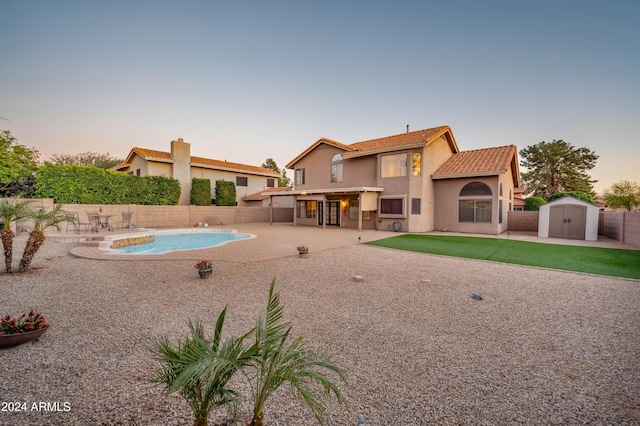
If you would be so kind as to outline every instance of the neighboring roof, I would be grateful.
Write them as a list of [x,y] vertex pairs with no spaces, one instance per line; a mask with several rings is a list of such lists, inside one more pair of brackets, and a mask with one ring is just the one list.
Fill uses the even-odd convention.
[[432,179],[445,179],[478,176],[491,176],[505,173],[511,169],[514,179],[515,186],[519,188],[519,176],[517,158],[517,149],[515,145],[488,148],[459,152],[453,155],[432,174]]
[[[190,165],[219,170],[264,175],[274,177],[280,177],[279,173],[272,170],[261,167],[243,164],[200,157],[190,156]],[[151,161],[173,163],[170,152],[158,151],[134,146],[124,162],[114,168],[114,170],[120,170],[129,167],[133,159],[134,155],[138,155],[147,161]]]
[[441,126],[439,127],[421,130],[375,139],[359,142],[347,145],[324,138],[318,140],[285,166],[287,168],[292,168],[297,162],[320,144],[325,143],[344,150],[343,157],[345,159],[366,156],[381,153],[409,149],[424,146],[436,140],[441,136],[445,136],[450,145],[453,152],[457,153],[459,150],[452,132],[449,126]]
[[261,201],[267,198],[271,195],[277,194],[282,195],[282,194],[286,195],[287,192],[291,192],[293,190],[288,187],[278,187],[274,188],[268,188],[262,191],[253,194],[247,195],[242,199],[245,201]]

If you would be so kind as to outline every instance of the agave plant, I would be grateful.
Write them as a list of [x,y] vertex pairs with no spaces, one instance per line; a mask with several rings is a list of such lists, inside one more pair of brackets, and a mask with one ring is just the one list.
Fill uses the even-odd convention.
[[24,200],[18,200],[11,202],[6,199],[2,199],[0,202],[0,219],[2,219],[4,223],[3,229],[0,232],[0,237],[2,241],[4,252],[6,273],[10,273],[11,271],[13,255],[13,242],[15,235],[11,228],[12,223],[28,216],[29,210],[29,205],[30,201]]
[[19,266],[18,272],[23,272],[28,269],[35,255],[45,240],[44,230],[54,226],[60,232],[60,223],[68,221],[74,221],[75,219],[71,213],[62,210],[62,204],[58,204],[52,210],[48,211],[44,209],[30,210],[27,216],[33,223],[33,228],[29,235]]
[[223,342],[221,336],[226,312],[226,307],[219,316],[217,320],[212,341],[206,339],[202,322],[198,321],[187,323],[192,334],[174,348],[166,339],[160,340],[155,346],[156,359],[163,366],[156,371],[153,382],[164,385],[167,395],[178,391],[183,396],[195,415],[194,426],[208,426],[208,418],[212,409],[223,406],[227,407],[231,414],[235,419],[239,393],[227,387],[229,381],[237,371],[247,365],[254,353],[252,348],[247,349],[243,348],[243,342],[246,336],[230,337]]
[[[279,293],[274,293],[275,279],[271,282],[266,313],[260,316],[253,331],[255,339],[254,345],[256,352],[252,359],[250,371],[245,374],[251,384],[254,406],[251,426],[263,426],[264,406],[271,395],[283,384],[288,383],[292,388],[307,404],[318,422],[323,425],[326,406],[323,397],[334,395],[341,404],[344,399],[338,387],[326,373],[334,373],[345,383],[347,378],[343,370],[336,366],[326,353],[317,353],[311,350],[302,335],[289,342],[291,323],[283,321],[283,307],[280,303]],[[318,386],[323,389],[325,395],[319,395],[316,390]]]

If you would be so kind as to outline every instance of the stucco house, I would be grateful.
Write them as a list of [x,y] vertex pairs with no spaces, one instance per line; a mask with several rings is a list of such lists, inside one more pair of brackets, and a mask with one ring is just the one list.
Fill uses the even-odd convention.
[[173,177],[179,181],[182,189],[179,205],[190,205],[191,182],[193,178],[207,179],[211,180],[211,198],[215,200],[215,180],[222,180],[234,182],[236,186],[236,203],[240,206],[247,206],[252,204],[248,201],[244,201],[244,197],[269,188],[276,188],[278,184],[279,173],[262,167],[205,158],[190,156],[190,144],[181,139],[171,142],[171,151],[167,152],[135,147],[130,152],[123,163],[112,169],[140,176],[160,176]]
[[452,131],[448,125],[405,133],[346,145],[326,138],[319,139],[288,163],[286,167],[294,170],[294,190],[288,194],[294,196],[294,225],[339,226],[369,229],[421,232],[440,230],[493,234],[499,234],[507,229],[507,211],[513,208],[514,189],[521,186],[515,145],[460,152]]

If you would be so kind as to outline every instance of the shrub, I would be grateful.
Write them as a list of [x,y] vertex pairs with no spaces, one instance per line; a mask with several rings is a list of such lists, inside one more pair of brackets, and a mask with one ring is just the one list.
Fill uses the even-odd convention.
[[531,197],[525,198],[525,211],[539,211],[540,206],[541,206],[547,203],[546,202],[543,198],[533,196],[535,197]]
[[192,182],[190,198],[190,204],[198,206],[207,206],[211,205],[211,181],[208,179],[193,178]]
[[221,180],[216,180],[216,205],[221,206],[235,206],[236,202],[236,190],[235,183],[233,182]]

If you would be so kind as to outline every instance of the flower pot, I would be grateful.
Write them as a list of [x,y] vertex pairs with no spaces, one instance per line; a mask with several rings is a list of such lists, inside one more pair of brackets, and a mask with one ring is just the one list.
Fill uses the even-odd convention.
[[198,270],[200,278],[203,279],[209,278],[212,274],[212,268],[210,268],[208,269]]
[[47,331],[47,328],[41,328],[41,329],[19,333],[12,334],[0,335],[0,348],[10,347],[22,344],[39,338],[43,334]]
[[300,251],[299,254],[300,257],[303,258],[307,258],[308,256],[308,251]]

